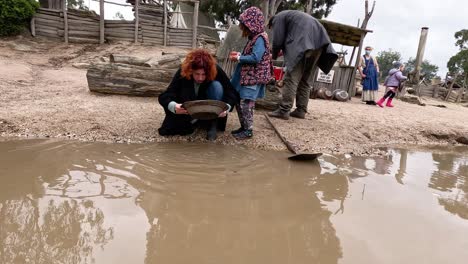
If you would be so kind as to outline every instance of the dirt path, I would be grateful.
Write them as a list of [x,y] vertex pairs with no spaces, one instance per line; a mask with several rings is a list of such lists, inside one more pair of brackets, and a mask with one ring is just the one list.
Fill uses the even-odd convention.
[[[89,92],[86,79],[86,70],[73,68],[72,64],[82,62],[86,63],[97,61],[113,52],[144,56],[160,53],[161,49],[126,44],[98,46],[94,45],[72,45],[68,46],[58,43],[20,38],[0,40],[0,137],[38,137],[69,138],[88,141],[131,142],[157,142],[194,140],[203,141],[204,133],[200,132],[197,136],[190,138],[177,137],[163,138],[156,133],[163,118],[163,111],[154,98],[144,98],[94,94]],[[292,119],[288,121],[274,120],[286,137],[299,145],[302,150],[332,153],[353,153],[358,155],[378,152],[379,147],[406,144],[428,145],[433,144],[454,144],[457,137],[468,134],[468,108],[453,104],[446,104],[448,108],[440,108],[428,105],[424,107],[396,101],[394,109],[373,107],[361,104],[357,97],[347,104],[333,101],[314,100],[310,102],[309,114],[305,120]],[[229,132],[220,135],[216,143],[233,145],[240,144],[263,149],[285,149],[262,116],[263,112],[257,111],[255,118],[254,140],[238,142],[231,137]],[[238,127],[237,117],[234,113],[229,119],[228,131]],[[427,101],[428,104],[441,104],[435,101]]]

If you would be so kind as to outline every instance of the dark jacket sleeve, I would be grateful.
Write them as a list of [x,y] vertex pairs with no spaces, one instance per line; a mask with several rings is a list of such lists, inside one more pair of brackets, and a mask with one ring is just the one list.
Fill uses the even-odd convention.
[[218,64],[217,67],[217,73],[216,80],[220,82],[223,87],[224,91],[223,96],[223,101],[231,106],[231,111],[233,110],[235,105],[240,101],[240,97],[237,91],[235,90],[226,74],[223,70]]
[[284,49],[284,44],[287,30],[286,29],[287,25],[286,20],[286,13],[283,11],[276,15],[275,16],[273,22],[273,31],[272,52],[272,56],[273,60],[276,60],[278,56],[280,50]]
[[171,82],[166,90],[160,96],[159,94],[158,100],[161,106],[166,110],[168,110],[168,106],[171,101],[177,101],[180,88],[181,88],[180,81],[181,83],[181,70],[179,69],[175,74]]

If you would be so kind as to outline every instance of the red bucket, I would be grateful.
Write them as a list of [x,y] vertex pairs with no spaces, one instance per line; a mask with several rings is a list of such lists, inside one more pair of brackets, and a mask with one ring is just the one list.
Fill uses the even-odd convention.
[[283,69],[283,67],[276,67],[275,65],[274,70],[274,76],[277,81],[282,80],[284,74]]

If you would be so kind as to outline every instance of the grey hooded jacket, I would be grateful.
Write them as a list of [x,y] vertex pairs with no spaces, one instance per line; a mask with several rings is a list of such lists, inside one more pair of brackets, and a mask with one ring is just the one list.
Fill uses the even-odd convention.
[[275,15],[272,21],[272,30],[273,34],[272,49],[272,53],[273,59],[276,59],[280,50],[283,50],[287,69],[291,72],[294,67],[303,57],[306,51],[313,50],[322,49],[322,53],[318,62],[318,66],[323,72],[328,73],[332,68],[338,57],[332,46],[327,32],[321,23],[310,15],[300,11],[294,10],[286,10]]

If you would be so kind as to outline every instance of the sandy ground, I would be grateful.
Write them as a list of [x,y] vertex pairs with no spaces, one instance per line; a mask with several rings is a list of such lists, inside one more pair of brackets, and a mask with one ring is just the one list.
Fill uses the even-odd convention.
[[[130,142],[167,142],[204,141],[204,132],[200,131],[191,137],[160,137],[157,132],[163,118],[163,110],[157,103],[156,98],[131,97],[90,93],[87,86],[86,70],[72,67],[75,63],[97,61],[111,53],[147,56],[161,53],[161,48],[127,44],[98,46],[94,45],[69,45],[41,40],[18,37],[11,39],[0,39],[0,136],[4,138],[15,137],[66,138],[89,141]],[[379,154],[382,147],[413,144],[418,145],[446,144],[455,145],[457,136],[468,136],[468,108],[458,105],[429,100],[424,101],[429,105],[424,107],[399,101],[395,102],[395,109],[363,105],[357,97],[349,102],[343,103],[334,101],[312,100],[309,105],[309,112],[305,120],[291,119],[289,121],[273,120],[286,137],[303,151],[319,151],[327,153],[352,153],[356,155]],[[240,144],[255,148],[280,150],[285,148],[263,117],[264,112],[256,111],[254,139],[238,142],[231,137],[229,131],[238,127],[237,114],[230,115],[227,131],[219,136],[215,143],[232,145]],[[433,105],[444,104],[448,108],[440,108]]]

